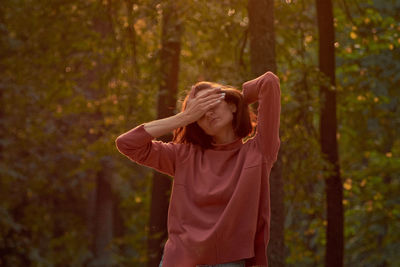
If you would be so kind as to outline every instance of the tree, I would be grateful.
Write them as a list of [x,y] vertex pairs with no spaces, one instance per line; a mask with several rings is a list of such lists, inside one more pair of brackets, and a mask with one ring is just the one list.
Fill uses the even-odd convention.
[[327,215],[326,242],[326,247],[325,266],[330,267],[338,267],[343,266],[344,236],[343,227],[344,223],[343,206],[343,191],[341,179],[338,153],[337,134],[336,99],[335,84],[335,56],[334,47],[335,35],[333,21],[333,9],[331,0],[316,0],[319,38],[319,67],[321,72],[329,78],[329,84],[320,86],[320,142],[322,153],[327,156],[327,160],[332,164],[333,170],[326,179],[325,191],[326,193]]
[[[173,115],[175,111],[178,86],[179,60],[181,47],[182,25],[180,18],[180,10],[179,1],[167,1],[163,3],[162,14],[162,27],[161,40],[160,63],[160,72],[161,76],[158,97],[158,104],[157,108],[158,118],[165,118]],[[148,267],[157,266],[160,262],[163,249],[162,242],[167,236],[167,220],[169,200],[169,192],[171,188],[171,181],[168,176],[155,171],[154,172],[151,196],[150,221],[150,230],[148,242]],[[171,140],[171,135],[167,135],[160,138],[161,141],[167,142]]]
[[[111,183],[113,164],[110,157],[102,157],[99,162],[99,169],[96,170],[95,177],[95,190],[92,199],[88,201],[94,201],[88,206],[94,210],[87,210],[92,217],[89,227],[93,233],[92,251],[94,256],[93,260],[90,262],[90,266],[112,266],[112,257],[111,244],[114,237],[114,208],[115,206]],[[100,99],[106,94],[105,90],[109,78],[113,72],[112,65],[113,61],[105,55],[101,53],[97,54],[93,53],[94,62],[95,67],[87,72],[79,81],[79,85],[85,89],[88,96],[93,99]],[[93,29],[104,40],[109,40],[113,38],[113,28],[111,19],[108,12],[111,4],[108,0],[96,6],[97,12],[93,19]],[[104,115],[101,109],[97,109],[93,114],[86,114],[92,126],[104,122]],[[86,135],[90,145],[98,141],[106,134],[99,132],[95,134],[90,134],[89,128]]]
[[[274,18],[274,0],[264,0],[260,1],[254,0],[249,0],[248,4],[249,24],[250,48],[251,69],[254,76],[258,76],[267,71],[271,71],[275,73],[277,70],[275,54],[275,41]],[[284,251],[284,222],[285,218],[284,213],[284,197],[282,171],[282,160],[279,152],[278,158],[271,171],[270,178],[271,217],[270,234],[270,240],[268,248],[269,265],[273,266],[285,266]]]

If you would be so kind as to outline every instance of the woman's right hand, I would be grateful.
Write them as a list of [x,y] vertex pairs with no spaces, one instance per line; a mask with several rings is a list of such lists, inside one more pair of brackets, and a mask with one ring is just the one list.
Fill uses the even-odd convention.
[[226,94],[221,91],[221,87],[217,87],[215,88],[205,89],[199,92],[194,97],[194,92],[193,88],[190,93],[187,101],[185,110],[183,112],[187,119],[189,124],[194,122],[198,120],[210,109],[214,107],[221,102],[222,98],[223,100]]

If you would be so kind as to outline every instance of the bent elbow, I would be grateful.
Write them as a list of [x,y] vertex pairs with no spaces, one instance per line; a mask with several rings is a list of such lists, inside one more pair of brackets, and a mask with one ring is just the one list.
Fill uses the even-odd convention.
[[269,81],[278,82],[279,84],[280,80],[279,77],[274,73],[270,71],[267,71],[264,75],[264,81]]
[[124,136],[120,136],[116,138],[115,143],[116,146],[119,151],[124,154],[125,153],[123,152],[127,150],[127,146],[125,141],[123,137]]
[[278,76],[272,72],[269,71],[265,74],[264,79],[263,86],[268,87],[268,88],[272,86],[273,88],[278,89],[279,92],[280,90],[280,80]]

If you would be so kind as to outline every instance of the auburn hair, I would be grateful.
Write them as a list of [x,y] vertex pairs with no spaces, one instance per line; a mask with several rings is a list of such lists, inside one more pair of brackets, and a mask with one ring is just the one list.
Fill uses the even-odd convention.
[[[233,114],[232,126],[235,133],[238,137],[243,138],[252,134],[254,130],[252,121],[255,120],[255,115],[247,103],[245,103],[242,93],[237,89],[233,87],[224,85],[217,83],[204,81],[194,84],[186,96],[183,102],[181,110],[183,112],[186,108],[190,93],[192,93],[194,97],[199,91],[211,88],[220,87],[222,92],[225,92],[225,96],[224,101],[234,104],[236,106],[236,110]],[[195,122],[194,122],[182,127],[175,129],[173,133],[173,143],[181,143],[198,145],[205,149],[212,148],[212,136],[206,134],[200,126]]]

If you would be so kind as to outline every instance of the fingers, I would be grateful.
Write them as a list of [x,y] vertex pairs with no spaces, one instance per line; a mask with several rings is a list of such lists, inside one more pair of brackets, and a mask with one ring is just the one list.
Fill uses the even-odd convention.
[[[196,120],[200,118],[202,116],[209,110],[217,106],[225,97],[225,92],[221,92],[221,88],[214,88],[208,92],[204,93],[204,95],[197,96],[193,98],[188,100],[185,112],[191,116]],[[188,96],[192,95],[194,94],[188,94],[190,95]]]
[[215,106],[221,102],[223,100],[224,96],[225,95],[219,94],[219,95],[216,99],[215,97],[205,100],[201,103],[198,105],[205,111]]
[[215,93],[210,95],[199,97],[198,101],[201,103],[204,102],[211,100],[224,99],[225,95],[225,93]]
[[218,93],[222,92],[221,91],[221,87],[214,87],[216,88],[212,88],[212,89],[207,91],[207,92],[202,95],[203,96],[208,97],[206,96],[212,95]]
[[190,99],[195,97],[195,86],[192,86],[191,89],[189,96],[189,100]]

